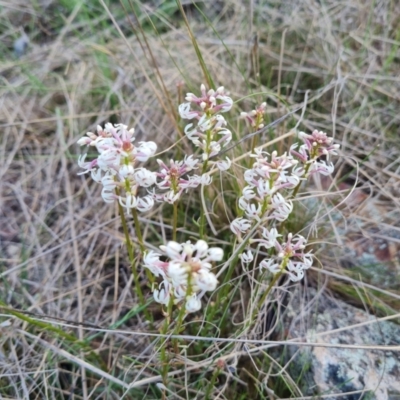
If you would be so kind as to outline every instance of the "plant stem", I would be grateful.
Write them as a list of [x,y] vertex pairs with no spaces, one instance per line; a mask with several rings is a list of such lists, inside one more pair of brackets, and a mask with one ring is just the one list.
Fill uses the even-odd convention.
[[[162,345],[160,352],[160,357],[162,364],[162,370],[161,374],[163,379],[163,383],[167,388],[168,381],[167,381],[169,369],[168,359],[166,354],[167,340],[165,339]],[[168,308],[167,315],[164,322],[161,332],[164,336],[167,334],[171,319],[173,307],[173,298],[172,295],[168,304]],[[163,398],[165,397],[165,393],[163,390]]]
[[173,225],[172,240],[175,241],[176,241],[177,233],[178,213],[178,201],[177,201],[173,203]]
[[[123,207],[118,203],[120,217],[123,228],[124,233],[127,246],[129,260],[131,264],[131,268],[135,283],[135,289],[140,301],[140,305],[144,307],[146,303],[140,284],[138,272],[136,268],[133,244],[130,238],[127,223],[124,212]],[[152,317],[147,308],[144,308],[144,313],[147,320],[151,322],[153,321]],[[151,284],[155,280],[146,267],[146,274]],[[139,229],[140,236],[139,241],[142,241],[142,237]],[[138,222],[137,214],[136,212],[136,217]],[[136,222],[135,225],[136,228]]]
[[[209,146],[210,148],[211,136],[211,130],[207,130],[206,135],[206,144],[205,153],[207,158],[204,161],[202,168],[202,176],[206,172],[208,165],[208,159],[210,151]],[[199,229],[200,239],[204,239],[205,213],[205,211],[201,205],[200,210],[200,216]],[[203,187],[201,187],[201,190],[203,190]]]
[[204,400],[209,400],[212,389],[216,387],[215,386],[216,380],[220,373],[220,369],[218,366],[212,375],[210,383],[207,386],[206,392],[204,398],[206,399]]
[[[143,237],[140,228],[140,224],[138,214],[136,209],[133,209],[132,212],[134,223],[136,235],[138,239],[141,253],[141,257],[143,257],[145,253],[146,249],[144,245]],[[154,278],[150,271],[146,268],[145,267],[145,272],[151,286],[154,282]]]
[[272,289],[276,283],[282,275],[284,271],[286,264],[287,263],[283,262],[281,268],[281,270],[276,274],[274,276],[265,292],[263,294],[258,303],[258,306],[253,312],[251,320],[254,320],[255,316],[258,311],[262,306],[265,301],[265,300]]
[[[302,181],[300,181],[293,191],[292,196],[292,198],[295,198],[299,190],[302,183]],[[311,165],[312,164],[307,164],[305,167],[304,177],[305,175],[306,179],[307,177],[308,179],[307,174]]]
[[144,296],[140,285],[138,272],[135,266],[135,261],[133,244],[130,238],[127,222],[125,216],[123,207],[118,203],[119,212],[124,233],[126,242],[129,260],[131,264],[132,273],[134,277],[135,284],[135,288],[140,301],[140,304],[143,305],[145,304]]
[[146,249],[144,245],[142,234],[140,228],[140,224],[137,211],[136,209],[132,209],[132,214],[133,216],[135,229],[136,235],[138,239],[141,252],[142,256],[144,255]]

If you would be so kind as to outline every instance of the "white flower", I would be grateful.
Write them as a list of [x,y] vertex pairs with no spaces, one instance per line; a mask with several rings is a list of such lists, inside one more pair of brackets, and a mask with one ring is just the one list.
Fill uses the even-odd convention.
[[[165,291],[163,292],[161,286],[154,294],[155,299],[160,302],[167,301],[168,296],[167,292],[174,295],[174,303],[176,304],[183,300],[187,297],[186,304],[190,304],[187,309],[191,312],[199,310],[201,306],[200,300],[197,296],[197,292],[213,291],[217,286],[218,282],[216,276],[210,271],[212,266],[211,261],[221,261],[223,257],[223,250],[216,247],[209,248],[208,244],[203,240],[198,240],[194,245],[189,241],[182,244],[172,241],[165,245],[159,247],[167,255],[170,260],[164,262],[160,260],[160,254],[151,251],[145,255],[144,260],[145,266],[149,269],[157,276],[162,275],[166,283],[164,285]],[[192,294],[188,298],[188,292]]]
[[279,234],[276,228],[271,228],[269,231],[267,228],[263,228],[262,236],[267,240],[263,241],[265,240],[260,240],[260,243],[268,249],[276,246],[277,238],[282,236],[283,235]]
[[245,264],[252,262],[254,259],[254,257],[252,252],[249,248],[247,251],[239,255],[239,256],[243,263],[247,263]]
[[189,138],[188,139],[193,141],[198,139],[198,131],[197,127],[192,128],[193,126],[193,124],[189,124],[185,126],[184,131],[185,135]]
[[141,212],[146,212],[150,210],[154,205],[154,199],[152,198],[153,197],[148,195],[142,198],[138,198],[137,206],[132,208],[136,208]]
[[218,281],[215,275],[211,272],[205,269],[201,269],[196,275],[195,273],[195,279],[194,283],[200,290],[205,291],[212,291],[216,289]]
[[277,188],[268,180],[259,179],[257,182],[257,191],[259,195],[261,198],[265,198],[266,196],[270,196],[274,194],[276,192]]
[[179,201],[180,195],[181,197],[181,192],[175,193],[171,190],[164,194],[162,198],[163,200],[164,201],[170,204],[174,204],[178,199]]
[[310,253],[306,253],[305,255],[304,253],[302,258],[303,264],[303,269],[308,269],[312,266],[313,262],[313,255]]
[[113,175],[107,174],[101,178],[101,182],[103,186],[102,193],[102,197],[105,202],[109,203],[113,203],[117,197],[114,192],[115,189],[117,185],[117,183],[115,180]]
[[244,218],[237,218],[231,222],[230,227],[231,231],[236,235],[240,235],[241,233],[245,233],[250,229],[251,225],[252,225],[250,221]]
[[300,281],[304,276],[304,271],[302,270],[297,270],[293,271],[286,271],[286,272],[289,276],[290,280],[294,282]]
[[212,183],[212,179],[209,174],[205,174],[201,175],[201,184],[204,186],[210,185]]
[[184,263],[174,260],[169,263],[169,265],[167,271],[168,277],[171,279],[174,286],[187,285],[188,283],[188,269],[182,264]]
[[118,171],[120,167],[121,161],[121,155],[120,151],[113,149],[109,149],[104,151],[98,156],[97,160],[97,164],[103,171],[107,171],[111,170]]
[[196,252],[196,257],[199,258],[203,258],[207,256],[208,246],[208,244],[203,240],[198,240],[195,245],[192,245],[187,243],[186,246],[189,246],[185,249],[187,254],[191,256],[195,250]]
[[155,301],[161,304],[168,305],[168,304],[170,300],[170,286],[169,281],[165,280],[159,284],[159,289],[154,289],[153,294]]
[[179,186],[182,189],[196,188],[198,186],[202,183],[202,179],[200,176],[194,175],[192,176],[188,176],[188,178],[186,179],[180,179]]
[[174,241],[169,241],[167,245],[161,245],[160,248],[162,251],[166,253],[169,258],[174,259],[180,258],[183,247],[182,245]]
[[80,146],[84,145],[88,145],[92,143],[93,140],[88,137],[84,137],[80,138],[77,142]]
[[280,264],[275,262],[273,258],[269,259],[270,260],[265,259],[260,263],[260,267],[268,269],[268,270],[274,274],[278,273],[281,269]]
[[210,248],[208,251],[208,258],[212,261],[221,261],[223,258],[223,251],[221,248],[213,247],[215,248]]
[[287,201],[280,193],[277,193],[272,197],[271,202],[272,206],[274,210],[271,214],[271,217],[276,219],[281,222],[286,220],[293,209],[293,204],[291,201]]
[[105,190],[103,187],[101,194],[101,195],[103,199],[106,203],[114,203],[114,202],[117,197],[114,192],[115,191],[111,191]]
[[248,169],[250,170],[246,170],[244,174],[244,178],[246,181],[248,183],[253,186],[255,186],[257,185],[257,181],[255,178],[257,177],[257,173],[252,169]]
[[240,209],[244,211],[246,210],[248,206],[248,202],[246,200],[244,196],[243,196],[239,198],[239,200],[238,204]]
[[104,189],[113,191],[117,185],[117,183],[115,180],[114,176],[108,173],[101,178],[101,182],[103,186]]
[[218,154],[221,150],[221,146],[218,142],[212,141],[209,146],[209,152],[207,153],[203,153],[203,160],[205,160],[213,156]]
[[133,208],[137,208],[138,202],[136,196],[132,195],[131,193],[127,193],[125,198],[121,196],[119,196],[119,201],[120,205],[128,210],[128,211]]
[[150,171],[145,168],[135,169],[135,179],[140,186],[144,187],[148,187],[156,183],[156,175],[155,173]]
[[187,286],[185,285],[178,285],[173,288],[173,294],[175,298],[174,303],[174,304],[178,304],[180,301],[184,300],[187,296]]
[[125,165],[125,164],[121,166],[118,172],[122,179],[131,178],[134,176],[135,170],[132,164]]
[[297,147],[298,147],[298,143],[294,143],[290,148],[290,150],[291,154],[295,155],[301,162],[301,163],[305,164],[308,160],[307,145],[304,144],[299,147],[299,151],[296,151]]
[[92,169],[91,162],[85,162],[85,160],[87,156],[87,154],[83,154],[78,157],[78,165],[81,169],[82,168],[86,170],[78,174],[83,174],[88,172]]
[[166,277],[166,273],[165,271],[169,263],[163,262],[160,259],[161,254],[155,252],[151,250],[145,254],[143,261],[144,263],[144,267],[148,268],[153,274],[157,277],[161,276],[165,278]]
[[[222,127],[223,122],[221,122],[221,119],[218,120],[215,115],[213,118],[209,118],[205,113],[200,119],[198,122],[198,126],[197,126],[200,131],[205,132],[208,130],[210,130],[215,122],[219,122],[219,126],[220,124]],[[221,115],[222,120],[224,120],[224,119]]]
[[198,159],[193,158],[193,155],[189,155],[191,156],[185,156],[184,161],[185,166],[186,164],[186,172],[190,171],[197,168],[198,167],[197,165],[199,161]]
[[[249,200],[253,199],[256,195],[254,192],[253,187],[251,186],[246,186],[243,190],[242,192],[243,196],[244,199]],[[247,206],[246,204],[246,206],[245,209]]]
[[309,173],[313,172],[317,172],[323,175],[327,176],[332,174],[334,170],[334,165],[331,163],[328,164],[324,161],[323,160],[313,163],[312,167],[310,168]]
[[[100,169],[93,169],[89,172],[91,172],[91,176],[94,181],[98,183],[100,183],[102,178],[102,170]],[[86,170],[85,172],[87,172]]]
[[185,307],[187,312],[190,313],[196,312],[200,310],[201,308],[201,301],[198,299],[196,294],[193,294],[187,298]]
[[217,130],[217,132],[219,135],[223,135],[223,137],[218,141],[223,143],[223,146],[225,146],[229,144],[232,138],[232,134],[231,131],[226,128],[221,128]]
[[217,95],[216,98],[223,101],[224,102],[221,106],[221,112],[225,112],[229,111],[232,107],[233,103],[233,101],[230,97],[222,95]]
[[191,111],[191,103],[189,102],[187,103],[183,103],[179,105],[178,110],[181,118],[184,119],[192,119],[198,116],[198,112],[194,111]]
[[261,206],[260,204],[254,205],[256,204],[248,204],[248,205],[245,210],[245,213],[248,218],[258,220],[260,215],[261,215]]
[[290,175],[286,176],[285,175],[286,181],[283,186],[289,188],[293,188],[297,186],[300,181],[298,174],[296,174],[296,168],[293,168],[294,173]]
[[136,159],[141,162],[143,162],[147,161],[150,157],[154,155],[157,149],[157,144],[151,141],[150,141],[148,142],[140,142],[140,146],[137,148]]
[[217,167],[220,171],[224,171],[228,170],[231,166],[231,160],[227,157],[226,156],[226,161],[222,160],[216,162]]

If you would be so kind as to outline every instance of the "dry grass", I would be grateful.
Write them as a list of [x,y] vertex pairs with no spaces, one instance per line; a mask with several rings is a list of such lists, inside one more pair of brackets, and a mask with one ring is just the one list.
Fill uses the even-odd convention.
[[[149,384],[158,381],[154,340],[136,307],[138,302],[132,290],[132,278],[116,210],[101,200],[99,187],[77,173],[78,137],[105,121],[122,122],[135,127],[140,139],[155,140],[161,149],[173,145],[179,137],[170,103],[176,108],[179,93],[196,88],[204,80],[195,53],[175,3],[165,3],[161,12],[154,3],[138,6],[153,59],[133,32],[133,15],[127,2],[128,14],[115,2],[109,11],[115,18],[115,26],[101,2],[73,7],[52,0],[34,3],[22,1],[2,2],[0,31],[2,46],[0,70],[0,300],[10,307],[27,312],[33,320],[47,321],[87,342],[100,359],[91,357],[86,348],[13,317],[10,326],[0,327],[0,398],[133,398],[157,398],[159,391]],[[309,104],[300,125],[306,130],[317,128],[333,133],[343,150],[335,189],[342,192],[335,199],[344,203],[331,215],[329,228],[320,230],[319,240],[332,243],[330,254],[320,257],[328,274],[311,273],[310,283],[329,276],[331,289],[362,307],[363,301],[355,288],[359,286],[346,263],[345,249],[352,248],[362,258],[358,245],[364,240],[386,239],[390,250],[381,263],[392,275],[391,283],[374,274],[362,276],[364,281],[381,289],[370,297],[370,311],[386,315],[399,305],[400,147],[399,141],[400,59],[400,3],[384,1],[268,1],[247,6],[247,2],[222,2],[200,5],[211,26],[193,5],[185,8],[206,64],[217,85],[224,85],[236,100],[252,91],[268,93],[254,98],[268,100],[271,121],[302,104],[307,89]],[[268,381],[267,372],[252,378],[245,361],[237,377],[224,372],[211,398],[235,398],[229,386],[232,378],[239,398],[257,395],[254,387]],[[175,391],[183,398],[195,398],[196,385],[192,381],[185,387],[185,372],[193,371],[203,380],[212,380],[211,359],[199,360],[183,357],[177,360]],[[154,239],[168,233],[168,221],[163,222],[159,209],[142,219],[146,240],[155,247]],[[230,363],[245,351],[239,342],[224,350],[224,343],[210,341],[208,352],[221,350],[221,359]],[[11,46],[23,27],[32,40],[25,55],[16,59]],[[278,127],[276,132],[282,136],[301,118],[299,113]],[[157,325],[162,319],[159,308],[152,305]],[[239,106],[253,106],[257,101],[250,99],[239,102]],[[330,203],[319,204],[320,215],[326,214]],[[344,200],[356,182],[358,187],[350,199]],[[147,15],[151,17],[159,32],[153,33]],[[285,376],[284,380],[296,387],[295,378]],[[193,230],[188,217],[188,231]]]

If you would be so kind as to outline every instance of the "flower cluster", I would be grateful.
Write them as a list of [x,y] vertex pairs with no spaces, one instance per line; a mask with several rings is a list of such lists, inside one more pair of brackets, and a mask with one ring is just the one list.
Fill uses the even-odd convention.
[[298,143],[291,146],[291,154],[297,157],[302,165],[298,170],[299,175],[308,178],[311,174],[318,173],[325,175],[329,175],[334,171],[334,167],[332,163],[328,163],[319,158],[325,156],[328,161],[330,155],[337,155],[337,151],[341,145],[337,144],[332,144],[333,138],[327,136],[325,132],[314,130],[311,135],[301,132],[299,134],[299,138],[305,143],[300,146],[297,152]]
[[[269,230],[263,227],[262,235],[262,239],[254,239],[250,241],[253,243],[258,242],[260,246],[262,246],[268,249],[275,248],[276,255],[268,259],[264,259],[260,264],[260,267],[265,268],[274,274],[281,272],[288,274],[290,279],[295,282],[301,280],[304,276],[304,270],[305,270],[311,267],[313,261],[311,252],[305,253],[304,252],[307,242],[303,236],[299,235],[288,234],[286,242],[280,242],[281,235],[278,232],[276,228],[272,228]],[[242,262],[248,263],[254,260],[250,249],[249,250],[241,256]]]
[[240,117],[246,119],[250,124],[254,131],[258,131],[264,127],[264,115],[266,111],[266,106],[267,106],[266,102],[263,102],[262,104],[255,109],[249,112],[242,112],[240,113]]
[[[193,244],[189,241],[182,244],[172,241],[165,245],[160,246],[162,254],[150,250],[144,257],[144,266],[150,270],[157,277],[161,277],[162,281],[159,285],[153,292],[154,299],[159,303],[166,305],[172,300],[175,304],[185,301],[185,308],[188,313],[198,311],[201,307],[201,298],[206,291],[214,291],[218,283],[216,277],[211,271],[213,261],[221,261],[223,257],[223,250],[219,248],[210,248],[204,240],[200,240]],[[165,256],[169,261],[161,261],[160,256]]]
[[[88,162],[85,161],[87,154],[81,155],[77,163],[84,170],[81,174],[90,172],[93,179],[103,185],[102,196],[105,202],[111,203],[118,199],[120,204],[128,210],[132,209],[136,209],[142,212],[148,211],[153,207],[154,203],[152,196],[147,194],[142,197],[139,192],[140,187],[147,188],[153,185],[156,181],[156,174],[144,168],[138,168],[137,163],[146,161],[155,154],[157,147],[154,142],[140,142],[138,147],[132,145],[135,139],[134,134],[134,129],[127,130],[127,125],[106,123],[104,130],[101,126],[97,126],[97,134],[89,132],[85,136],[78,140],[78,144],[85,145],[96,148],[99,154],[98,157]],[[117,188],[119,195],[115,194]]]
[[172,204],[181,198],[182,193],[190,188],[195,188],[201,184],[206,185],[211,184],[211,177],[205,173],[201,176],[195,175],[188,175],[189,172],[198,168],[198,160],[194,159],[192,155],[188,157],[187,156],[181,161],[170,160],[170,165],[168,166],[161,160],[157,160],[160,167],[160,172],[157,173],[157,177],[161,180],[156,183],[158,187],[163,190],[167,190],[167,193],[158,194],[154,193],[154,198],[158,201],[164,201]]
[[[238,204],[245,217],[241,216],[232,221],[230,227],[232,232],[242,241],[242,234],[247,233],[257,221],[260,226],[262,222],[269,221],[270,229],[263,227],[261,233],[262,239],[250,239],[249,243],[256,243],[268,249],[275,249],[275,256],[272,251],[271,257],[262,261],[260,265],[275,274],[279,272],[288,274],[292,281],[299,281],[304,275],[304,271],[312,265],[312,254],[303,252],[307,243],[305,237],[298,235],[288,234],[286,242],[282,242],[282,238],[275,226],[287,219],[293,209],[292,201],[288,199],[292,194],[296,194],[302,179],[307,179],[311,174],[318,173],[326,175],[332,173],[334,168],[332,163],[328,164],[319,157],[324,156],[329,159],[330,154],[335,154],[340,145],[333,144],[333,139],[328,137],[324,132],[314,131],[310,136],[302,132],[298,135],[304,143],[297,152],[298,143],[291,147],[291,154],[278,155],[276,151],[269,154],[257,148],[251,156],[256,160],[251,169],[245,170],[244,177],[247,184],[243,189]],[[242,263],[248,263],[254,260],[251,247],[244,252],[240,256]],[[252,115],[256,116],[257,112],[253,110]]]
[[252,224],[250,220],[259,220],[263,218],[273,220],[284,221],[292,211],[293,205],[291,201],[286,199],[279,191],[283,189],[293,189],[299,184],[300,180],[295,169],[291,169],[298,163],[292,156],[285,154],[278,156],[275,150],[271,155],[256,148],[255,153],[251,155],[256,159],[252,168],[245,171],[244,178],[248,185],[243,189],[242,194],[239,200],[239,207],[245,214],[248,219],[242,218],[235,219],[231,224],[231,230],[237,235],[244,233],[250,228]]
[[[186,135],[194,144],[202,150],[202,159],[205,161],[219,153],[222,147],[228,145],[232,138],[232,134],[230,130],[226,128],[227,123],[224,117],[220,113],[226,112],[231,109],[233,102],[231,98],[226,95],[224,87],[220,87],[216,90],[210,89],[208,92],[203,84],[200,88],[201,96],[198,97],[192,93],[187,93],[185,99],[187,102],[179,105],[179,112],[182,119],[197,119],[197,126],[191,123],[186,126],[184,130]],[[227,170],[230,166],[230,161],[217,164],[218,169]],[[192,105],[196,105],[197,109],[192,109]]]

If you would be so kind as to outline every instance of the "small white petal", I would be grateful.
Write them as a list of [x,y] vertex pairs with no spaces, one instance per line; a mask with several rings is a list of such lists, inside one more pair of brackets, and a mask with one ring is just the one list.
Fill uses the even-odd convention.
[[268,269],[268,270],[274,274],[275,274],[281,271],[280,264],[275,262],[272,258],[268,260],[264,259],[260,264],[260,267]]
[[210,185],[212,182],[212,178],[207,174],[203,174],[201,177],[201,184],[205,186]]
[[234,234],[239,235],[242,233],[246,233],[250,228],[251,226],[251,222],[248,220],[244,218],[237,218],[231,222],[230,227],[231,230]]
[[201,290],[204,291],[212,291],[216,289],[218,281],[215,275],[207,270],[201,269],[203,270],[198,271],[194,284]]
[[223,258],[223,251],[221,248],[213,247],[215,248],[210,248],[208,251],[209,256],[212,261],[221,261]]
[[200,310],[201,308],[201,301],[198,299],[196,294],[193,294],[186,299],[186,305],[185,307],[187,312],[190,313],[196,312]]
[[200,240],[194,245],[194,249],[196,250],[196,258],[202,258],[206,256],[207,255],[208,245],[204,240]]
[[216,163],[217,166],[220,171],[224,171],[228,170],[231,166],[231,161],[227,156],[226,158],[226,162],[225,160],[221,160]]
[[160,248],[163,252],[165,252],[169,258],[174,259],[180,259],[181,257],[181,253],[183,249],[182,245],[174,241],[169,241],[167,245],[161,245]]
[[172,280],[174,286],[185,285],[188,283],[188,271],[183,267],[181,263],[173,261],[171,261],[168,266],[167,273],[168,277]]
[[149,195],[146,196],[142,198],[139,198],[137,204],[136,208],[141,212],[146,212],[153,208],[154,204],[154,199]]
[[138,184],[143,187],[148,187],[154,184],[155,184],[156,180],[157,177],[155,173],[148,170],[144,168],[140,168],[135,171],[135,178]]
[[252,252],[250,249],[245,252],[239,255],[239,256],[243,262],[244,263],[249,263],[253,261],[254,259],[254,257]]
[[161,304],[168,305],[168,304],[170,300],[170,285],[167,280],[164,280],[164,281],[160,283],[159,288],[154,290],[153,294],[155,301]]

